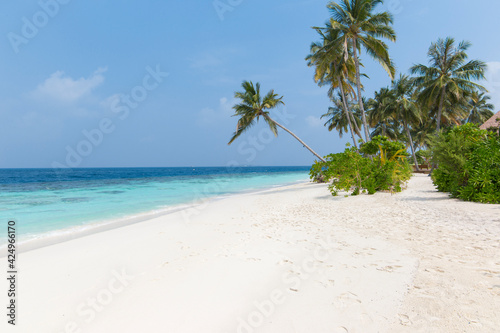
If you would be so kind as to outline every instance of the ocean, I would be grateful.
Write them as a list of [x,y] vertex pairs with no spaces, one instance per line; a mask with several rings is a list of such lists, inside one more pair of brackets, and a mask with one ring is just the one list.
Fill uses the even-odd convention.
[[99,168],[59,170],[47,169],[0,169],[0,223],[5,226],[5,232],[0,232],[0,248],[7,244],[7,221],[16,220],[17,242],[32,241],[61,234],[76,233],[103,225],[141,220],[168,213],[188,206],[205,199],[221,197],[245,191],[252,191],[304,181],[308,179],[309,167],[241,167],[230,169],[223,167],[184,167],[180,168]]

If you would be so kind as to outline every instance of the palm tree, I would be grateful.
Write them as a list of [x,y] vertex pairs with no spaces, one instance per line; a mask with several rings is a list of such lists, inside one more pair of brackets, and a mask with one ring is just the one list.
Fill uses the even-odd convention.
[[[448,126],[448,127],[461,125],[466,118],[468,117],[469,113],[469,109],[468,102],[472,95],[468,93],[464,93],[459,100],[451,96],[449,98],[445,98],[444,106],[442,111],[440,123],[441,127]],[[434,111],[433,114],[436,115],[438,111]],[[439,110],[436,106],[433,110]]]
[[[347,130],[348,126],[351,121],[359,126],[361,123],[361,118],[357,115],[353,115],[354,118],[351,118],[349,113],[344,112],[343,102],[341,102],[341,93],[339,93],[337,98],[333,98],[331,99],[334,105],[333,107],[329,107],[327,113],[322,115],[320,119],[327,118],[325,125],[329,131],[336,130],[339,132],[339,136],[341,139],[343,135]],[[358,132],[352,132],[354,144],[357,149],[357,146],[354,134],[361,136],[361,134],[358,129]]]
[[473,123],[481,125],[494,115],[494,106],[488,102],[491,98],[483,93],[474,92],[471,97],[468,101],[469,111],[469,115],[465,121],[467,123]]
[[282,100],[282,96],[280,97],[271,90],[262,98],[260,94],[260,84],[256,83],[255,87],[251,81],[243,81],[242,86],[244,90],[243,92],[235,92],[235,98],[241,99],[241,103],[234,105],[233,108],[235,112],[234,116],[238,116],[240,117],[237,123],[236,130],[228,144],[229,145],[244,132],[250,128],[262,117],[267,124],[274,135],[277,136],[277,127],[281,128],[290,134],[302,144],[306,148],[316,156],[316,157],[323,162],[327,162],[292,132],[274,120],[269,115],[269,110],[285,103]]
[[339,4],[332,1],[327,6],[331,12],[331,20],[330,18],[331,29],[339,32],[339,44],[343,45],[344,50],[344,54],[347,58],[351,49],[355,64],[355,72],[357,91],[358,104],[361,111],[365,134],[367,142],[369,139],[369,132],[364,107],[362,101],[362,92],[360,76],[360,64],[358,54],[362,47],[369,55],[380,63],[388,73],[391,78],[394,78],[395,70],[388,53],[388,48],[386,44],[378,38],[385,38],[391,41],[396,41],[396,35],[393,29],[390,25],[393,21],[392,15],[387,12],[374,13],[377,5],[384,2],[381,0],[342,0]]
[[439,132],[444,109],[447,105],[450,106],[463,102],[467,94],[470,94],[477,90],[485,91],[485,88],[471,81],[484,79],[484,73],[487,65],[483,62],[478,60],[473,60],[466,62],[468,58],[466,51],[471,45],[469,42],[461,41],[457,47],[453,38],[449,37],[445,39],[440,39],[435,43],[431,44],[428,52],[429,62],[429,67],[421,64],[411,67],[411,73],[421,75],[414,79],[415,84],[420,88],[419,98],[422,103],[429,106],[433,105],[437,108],[436,124],[436,132]]
[[328,112],[324,114],[319,118],[327,118],[327,122],[323,125],[328,128],[329,131],[336,130],[339,132],[339,137],[342,138],[344,133],[348,131],[348,126],[350,118],[346,117],[346,113],[344,111],[343,103],[338,99],[332,99],[334,106],[328,108]]
[[421,115],[422,116],[421,123],[413,126],[412,131],[412,137],[414,142],[415,148],[428,149],[430,145],[431,139],[431,133],[435,133],[435,127],[434,129],[435,124],[429,116],[426,116],[425,110],[420,109],[422,110]]
[[349,82],[353,80],[353,64],[349,57],[344,57],[341,45],[336,44],[338,41],[338,31],[333,31],[329,23],[326,23],[325,34],[321,28],[315,28],[322,38],[322,43],[315,42],[310,46],[311,53],[305,58],[308,62],[308,66],[315,66],[315,71],[314,80],[320,87],[329,83],[330,87],[328,94],[333,101],[334,90],[339,89],[340,93],[341,108],[344,112],[346,116],[343,118],[346,120],[350,130],[354,146],[358,148],[355,136],[359,131],[358,124],[354,123],[355,129],[353,126],[353,121],[354,117],[348,105],[347,95],[354,92]]
[[412,82],[407,75],[402,75],[393,83],[394,97],[395,95],[394,106],[395,118],[401,122],[406,132],[408,142],[410,146],[416,169],[418,172],[419,169],[415,151],[415,148],[410,130],[410,124],[419,124],[421,121],[421,115],[416,103],[413,99],[413,91]]
[[394,96],[393,91],[388,88],[381,88],[380,90],[375,92],[374,97],[368,100],[367,106],[368,122],[369,126],[373,128],[373,132],[371,133],[371,137],[378,135],[386,136],[391,139],[397,139],[396,131],[392,130],[392,125],[394,122],[392,106],[393,108]]

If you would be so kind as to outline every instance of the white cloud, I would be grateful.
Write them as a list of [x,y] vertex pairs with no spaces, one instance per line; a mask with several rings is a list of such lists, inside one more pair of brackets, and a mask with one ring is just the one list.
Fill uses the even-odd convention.
[[32,95],[39,99],[46,99],[46,98],[60,102],[69,103],[75,102],[86,96],[90,95],[92,91],[103,83],[105,79],[103,73],[108,69],[104,68],[100,68],[87,78],[74,79],[68,76],[62,71],[58,71],[54,73],[36,88]]
[[489,90],[488,94],[491,98],[491,102],[495,107],[495,112],[500,110],[500,62],[487,62],[488,68],[486,74],[486,81],[483,85]]
[[310,127],[321,127],[323,126],[323,122],[320,118],[313,116],[309,116],[305,119],[307,123]]

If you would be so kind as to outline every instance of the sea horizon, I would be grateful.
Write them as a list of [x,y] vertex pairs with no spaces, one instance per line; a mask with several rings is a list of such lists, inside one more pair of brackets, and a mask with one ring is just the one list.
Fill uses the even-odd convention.
[[310,168],[310,165],[241,165],[229,166],[225,165],[215,166],[199,166],[189,165],[187,166],[112,166],[100,167],[96,166],[82,167],[70,167],[63,169],[64,168],[44,167],[0,167],[0,170],[17,170],[15,169],[24,170],[40,169],[47,170],[64,170],[87,169],[123,169],[127,168],[140,169],[166,168],[224,168],[231,169],[240,168],[244,168],[277,167],[288,167],[292,168],[301,167],[299,168],[305,167]]

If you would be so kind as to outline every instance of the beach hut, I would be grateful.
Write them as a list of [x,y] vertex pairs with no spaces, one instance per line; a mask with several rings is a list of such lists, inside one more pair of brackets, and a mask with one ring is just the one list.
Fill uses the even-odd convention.
[[489,119],[482,125],[480,127],[481,129],[490,130],[495,127],[498,132],[500,129],[500,111],[499,111]]

